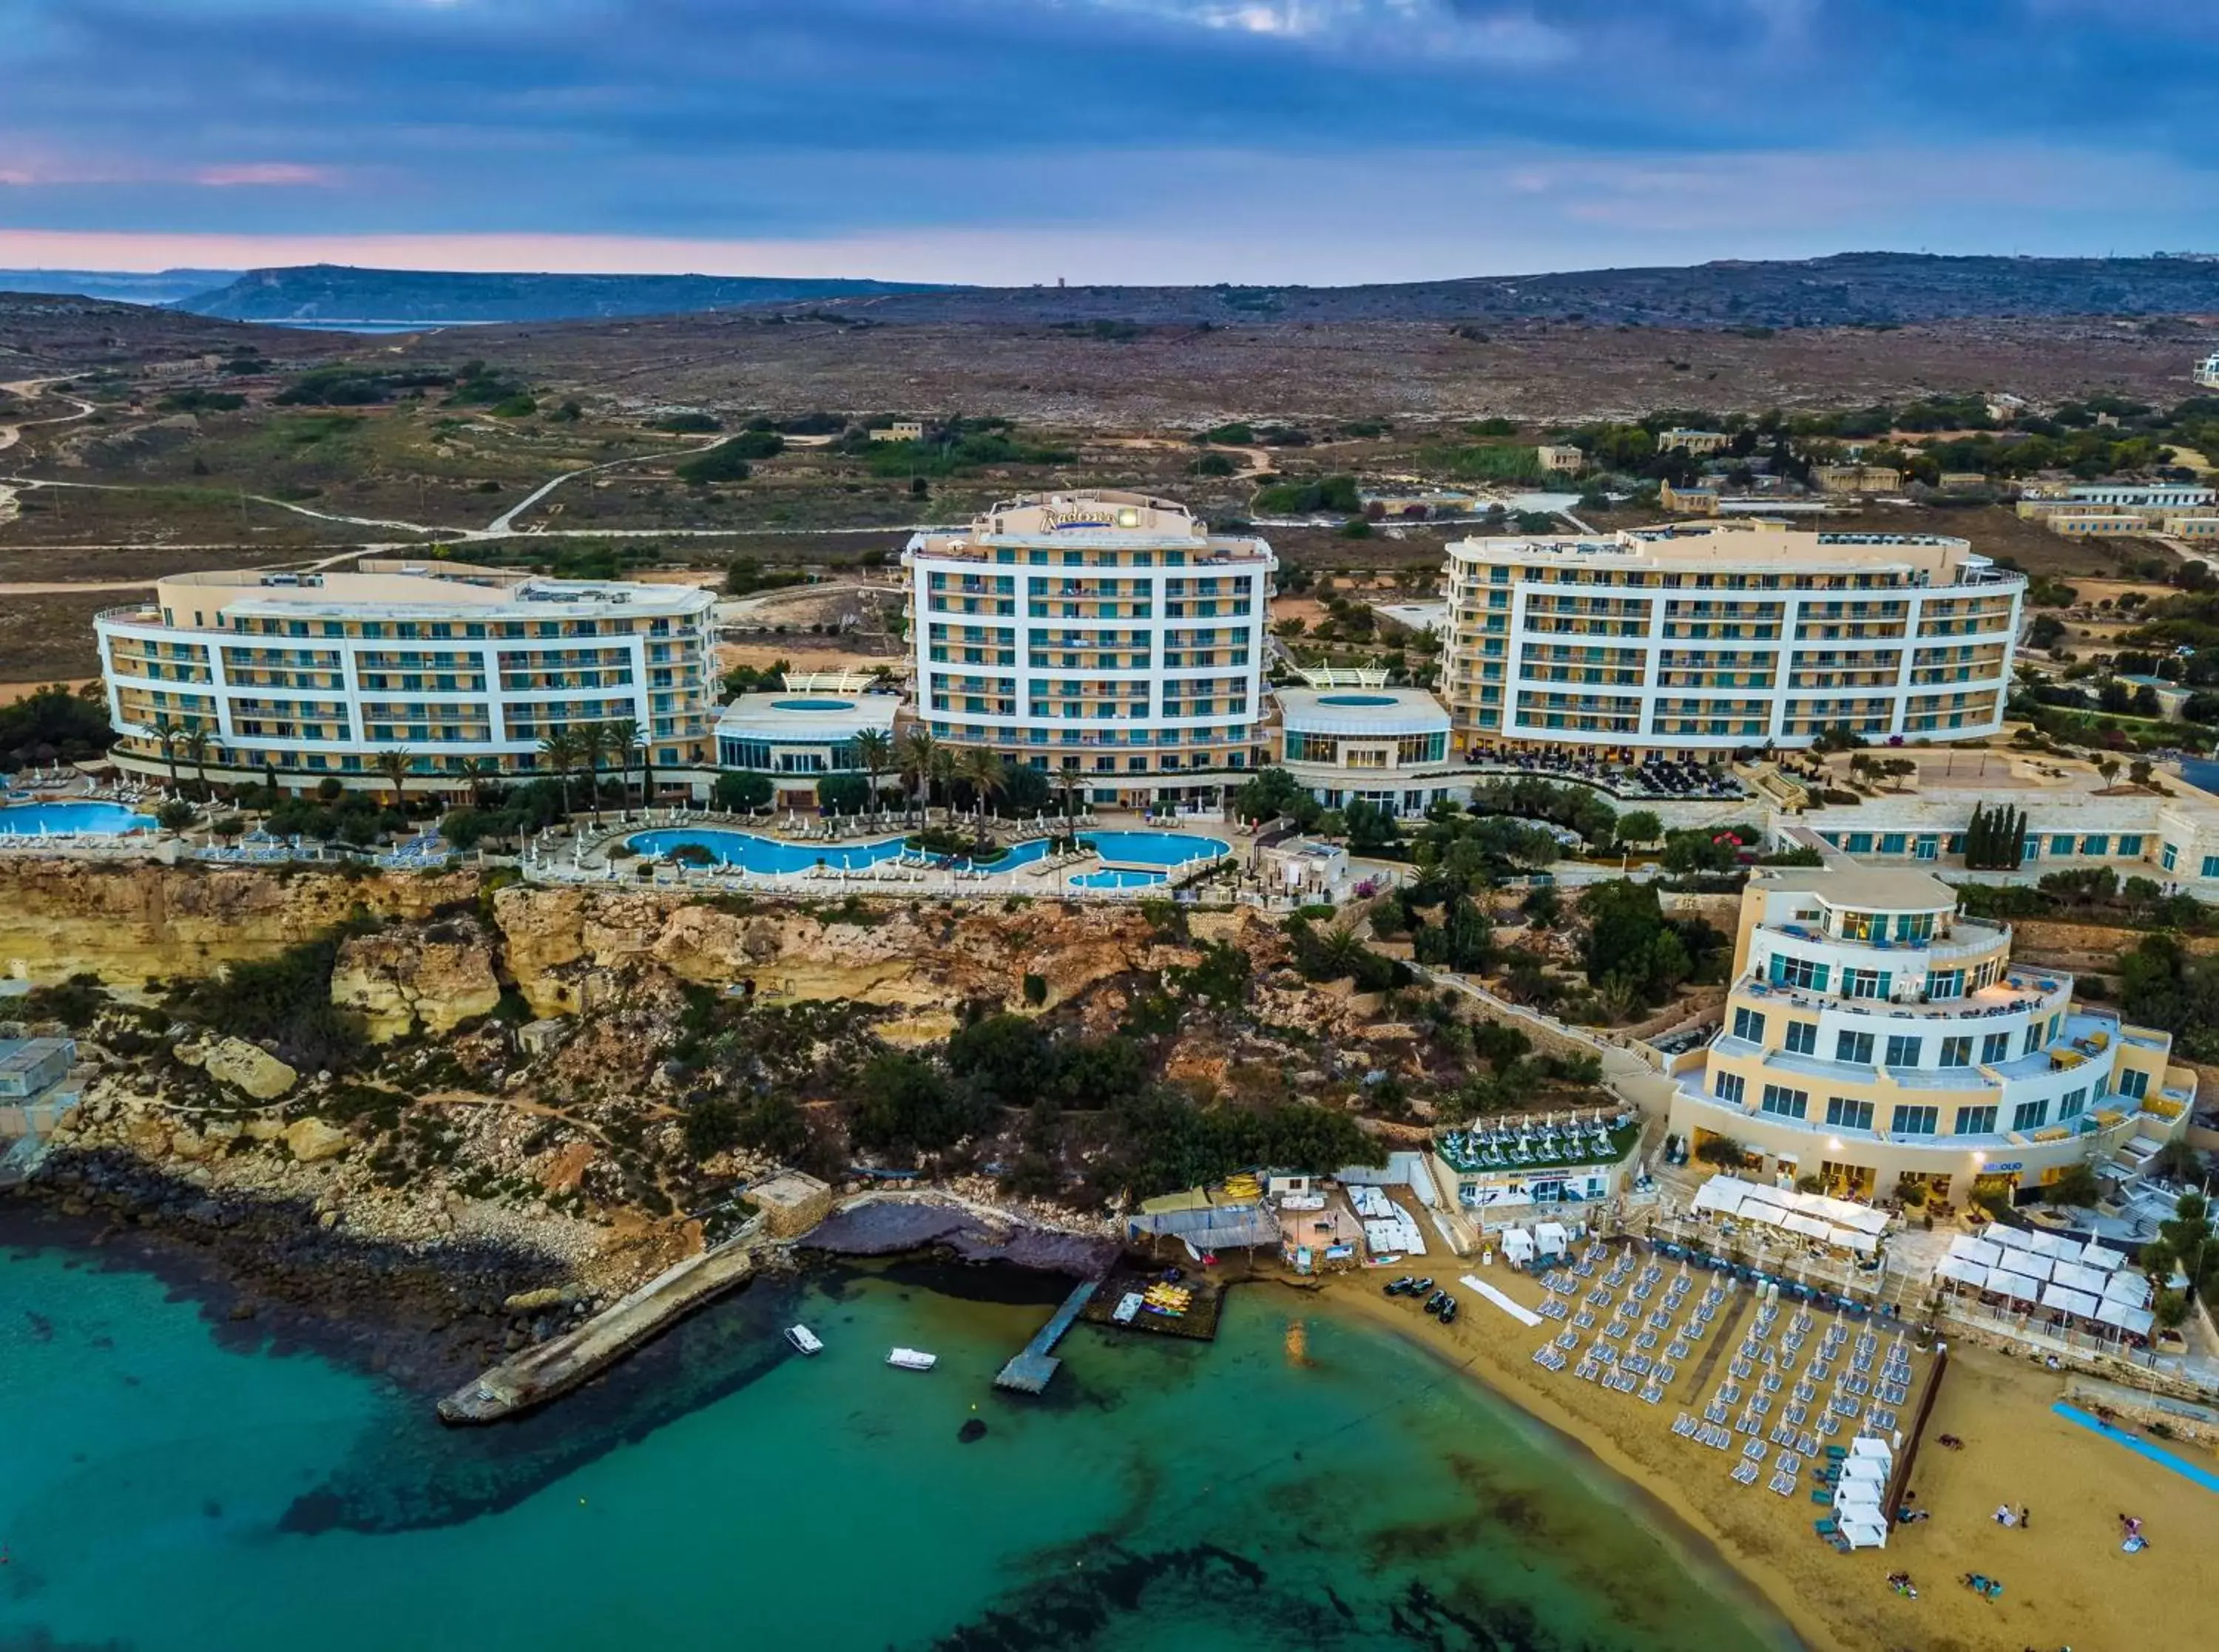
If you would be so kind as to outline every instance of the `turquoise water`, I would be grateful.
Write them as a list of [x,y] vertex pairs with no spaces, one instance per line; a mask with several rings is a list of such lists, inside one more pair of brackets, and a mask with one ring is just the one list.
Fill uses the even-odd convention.
[[[659,856],[687,845],[706,849],[721,862],[758,873],[789,873],[821,865],[855,870],[899,857],[905,840],[899,836],[867,843],[842,846],[791,843],[746,832],[728,829],[673,828],[633,834],[626,842],[639,855]],[[1157,831],[1105,831],[1080,833],[1080,841],[1110,860],[1147,867],[1169,868],[1228,853],[1228,846],[1221,840],[1191,834]],[[1051,848],[1046,840],[1037,839],[1010,846],[1007,854],[987,865],[989,870],[1008,870],[1045,858]],[[1153,878],[1103,882],[1088,886],[1128,886],[1132,882],[1160,880]]]
[[1155,885],[1165,882],[1167,874],[1161,872],[1112,868],[1085,873],[1075,874],[1067,880],[1073,886],[1086,888],[1126,888]]
[[121,805],[101,801],[20,804],[0,808],[0,834],[38,835],[42,830],[49,834],[68,832],[113,835],[154,828],[157,823],[152,816],[139,813]]
[[[1076,1327],[1045,1400],[998,1396],[991,1374],[1044,1319],[1063,1282],[1004,1272],[886,1264],[755,1286],[683,1326],[605,1380],[537,1416],[492,1430],[441,1431],[422,1399],[309,1355],[234,1351],[152,1276],[75,1267],[61,1251],[9,1256],[0,1329],[0,1646],[361,1652],[465,1644],[493,1652],[644,1646],[1024,1649],[1485,1647],[1522,1652],[1749,1652],[1793,1644],[1700,1562],[1658,1536],[1622,1487],[1414,1347],[1316,1313],[1277,1286],[1237,1290],[1214,1347]],[[790,1355],[776,1329],[799,1318],[829,1345],[815,1360]],[[941,1356],[926,1375],[883,1365],[898,1342]],[[989,1432],[967,1445],[956,1432],[975,1416]]]

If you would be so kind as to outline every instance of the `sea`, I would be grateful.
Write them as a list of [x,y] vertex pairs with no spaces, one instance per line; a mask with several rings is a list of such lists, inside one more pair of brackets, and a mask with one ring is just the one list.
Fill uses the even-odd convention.
[[[1214,1345],[1075,1326],[1050,1392],[1036,1400],[994,1391],[993,1374],[1043,1320],[1066,1282],[1005,1268],[905,1260],[843,1263],[751,1286],[684,1323],[600,1381],[536,1414],[489,1429],[443,1429],[425,1395],[209,1310],[152,1274],[69,1245],[0,1253],[0,1652],[113,1650],[550,1652],[623,1647],[1055,1649],[1476,1648],[1495,1652],[1756,1652],[1799,1643],[1719,1562],[1603,1467],[1414,1345],[1271,1284],[1234,1289]],[[799,1320],[827,1345],[814,1359],[792,1354],[777,1332]],[[886,1365],[897,1344],[938,1354],[928,1374]]]

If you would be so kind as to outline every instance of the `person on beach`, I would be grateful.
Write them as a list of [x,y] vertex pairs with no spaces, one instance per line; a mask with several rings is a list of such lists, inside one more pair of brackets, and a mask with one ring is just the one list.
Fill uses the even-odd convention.
[[2021,1529],[2030,1528],[2030,1509],[2022,1505],[2018,1513],[2018,1525]]

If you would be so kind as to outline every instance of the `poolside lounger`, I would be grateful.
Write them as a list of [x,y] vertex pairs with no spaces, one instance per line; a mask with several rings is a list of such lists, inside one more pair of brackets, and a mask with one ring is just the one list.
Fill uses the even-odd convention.
[[1753,1484],[1757,1477],[1757,1471],[1753,1464],[1743,1463],[1737,1465],[1731,1470],[1730,1478],[1737,1483],[1744,1485]]
[[1793,1477],[1785,1474],[1775,1474],[1768,1482],[1768,1489],[1783,1497],[1791,1497],[1797,1486]]

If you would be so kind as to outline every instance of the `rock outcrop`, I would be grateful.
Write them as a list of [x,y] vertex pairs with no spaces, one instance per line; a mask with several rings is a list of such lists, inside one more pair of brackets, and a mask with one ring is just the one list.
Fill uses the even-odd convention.
[[208,1077],[257,1101],[271,1101],[288,1093],[298,1078],[293,1068],[261,1047],[236,1038],[226,1038],[202,1051],[199,1064]]
[[368,1036],[380,1043],[420,1032],[433,1035],[445,1033],[463,1020],[489,1013],[499,1003],[501,990],[490,941],[473,924],[444,922],[425,929],[417,928],[349,937],[339,947],[330,983],[333,1003],[361,1015]]
[[303,1164],[314,1164],[338,1156],[350,1146],[350,1138],[341,1130],[312,1116],[296,1121],[285,1129],[283,1138],[295,1160]]

